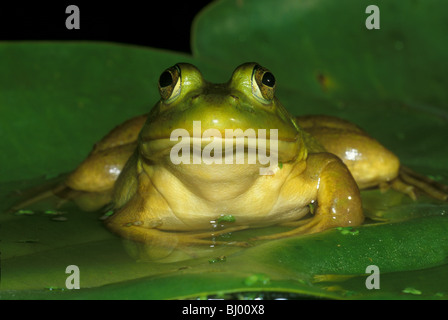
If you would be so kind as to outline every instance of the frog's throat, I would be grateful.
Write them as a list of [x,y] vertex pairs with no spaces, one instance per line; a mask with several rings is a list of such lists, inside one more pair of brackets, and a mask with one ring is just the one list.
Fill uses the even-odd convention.
[[156,160],[170,155],[171,153],[188,152],[192,154],[201,152],[201,154],[208,153],[212,150],[215,158],[217,153],[223,157],[227,157],[231,154],[238,156],[238,152],[244,152],[245,156],[249,154],[260,156],[268,156],[272,158],[276,158],[279,162],[285,163],[294,160],[307,158],[306,149],[303,143],[301,135],[299,135],[294,139],[270,139],[250,138],[246,137],[237,139],[231,138],[227,138],[211,137],[207,139],[196,137],[182,137],[182,139],[173,140],[169,138],[140,141],[139,146],[140,153],[147,159]]

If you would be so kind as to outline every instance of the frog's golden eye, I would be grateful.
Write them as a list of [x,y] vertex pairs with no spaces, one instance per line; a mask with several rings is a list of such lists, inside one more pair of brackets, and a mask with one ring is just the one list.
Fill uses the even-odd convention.
[[275,93],[276,81],[274,75],[267,69],[258,65],[256,65],[253,70],[252,79],[252,91],[255,96],[260,99],[264,100],[268,102],[274,98]]
[[158,83],[159,92],[162,98],[165,102],[169,102],[176,98],[180,94],[181,88],[180,83],[181,85],[181,77],[180,68],[176,65],[167,69],[160,75]]

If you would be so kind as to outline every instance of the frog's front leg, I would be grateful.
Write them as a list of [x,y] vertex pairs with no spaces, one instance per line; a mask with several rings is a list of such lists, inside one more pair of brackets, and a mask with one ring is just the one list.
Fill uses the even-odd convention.
[[303,175],[299,177],[294,181],[297,192],[303,192],[299,189],[308,184],[307,179],[316,180],[315,184],[311,184],[316,190],[316,196],[317,208],[312,218],[283,224],[290,226],[296,226],[296,228],[286,232],[254,238],[254,240],[275,239],[299,235],[319,232],[333,227],[356,226],[361,224],[364,219],[363,215],[359,190],[355,181],[347,168],[340,159],[333,155],[326,153],[320,153],[316,154],[310,154],[307,160],[307,168]]

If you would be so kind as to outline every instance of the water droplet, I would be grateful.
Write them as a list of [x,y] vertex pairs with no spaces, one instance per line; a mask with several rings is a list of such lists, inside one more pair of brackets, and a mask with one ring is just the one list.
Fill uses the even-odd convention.
[[402,292],[405,293],[416,295],[421,295],[422,293],[421,291],[411,287],[408,287],[404,289],[403,288]]
[[16,213],[15,211],[15,215],[33,215],[35,212],[31,210],[20,209],[20,211],[19,209]]

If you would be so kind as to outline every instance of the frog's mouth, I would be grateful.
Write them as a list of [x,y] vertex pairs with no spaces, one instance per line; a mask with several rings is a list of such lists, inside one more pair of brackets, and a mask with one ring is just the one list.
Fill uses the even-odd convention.
[[300,135],[292,139],[282,139],[274,137],[265,138],[257,137],[237,137],[227,138],[213,136],[208,138],[200,137],[193,137],[185,136],[183,137],[140,140],[140,151],[145,158],[154,160],[169,156],[172,163],[177,164],[187,164],[191,163],[196,164],[206,163],[204,164],[256,164],[265,165],[276,161],[284,163],[291,161],[300,156],[301,144]]

